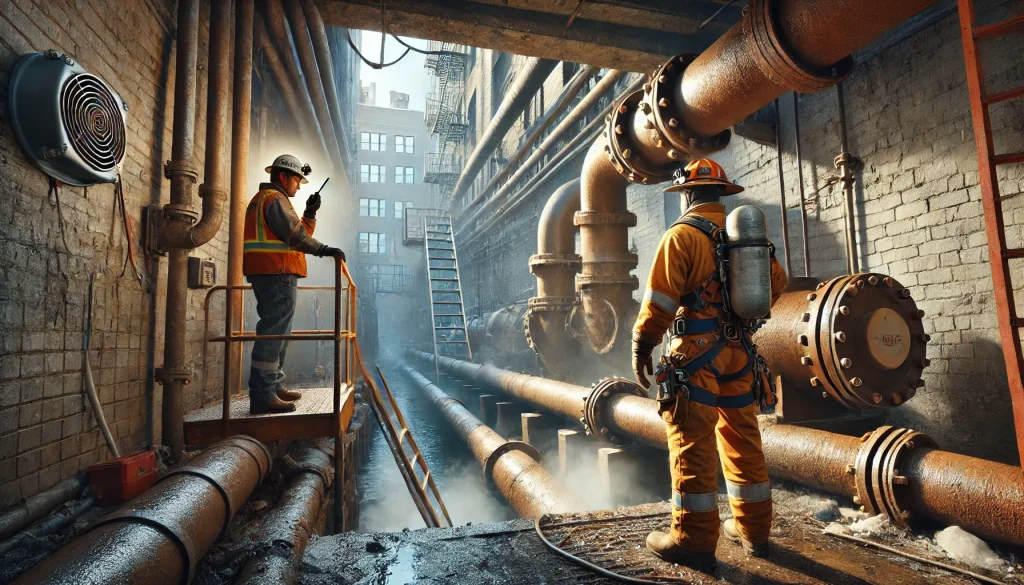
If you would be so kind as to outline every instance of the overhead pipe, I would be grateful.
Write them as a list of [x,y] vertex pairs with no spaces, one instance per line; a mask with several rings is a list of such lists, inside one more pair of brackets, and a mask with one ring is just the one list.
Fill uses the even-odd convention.
[[[871,513],[888,515],[898,526],[913,523],[915,515],[961,527],[979,537],[1015,545],[1024,545],[1024,475],[1021,468],[939,450],[933,440],[918,432],[885,426],[858,438],[793,425],[773,424],[767,419],[761,419],[761,435],[770,476],[851,498]],[[452,376],[501,392],[571,419],[583,418],[587,427],[600,437],[618,444],[632,441],[667,450],[664,421],[658,413],[657,401],[630,393],[603,381],[593,389],[502,370],[442,356],[437,365]],[[410,350],[409,357],[433,364],[433,354]],[[633,384],[622,379],[619,384]]]
[[537,90],[541,88],[547,77],[559,62],[540,58],[530,58],[516,73],[516,77],[504,96],[500,105],[466,162],[458,181],[451,195],[451,200],[455,201],[470,188],[478,174],[489,158],[500,145],[506,134],[522,113],[529,105]]
[[635,216],[627,211],[625,190],[630,182],[653,184],[669,180],[674,169],[686,161],[723,149],[729,143],[729,128],[790,89],[810,93],[830,86],[845,77],[854,66],[849,54],[870,42],[879,35],[930,5],[935,0],[838,0],[826,3],[815,0],[752,0],[742,19],[699,56],[683,55],[667,61],[653,75],[642,91],[623,96],[609,120],[605,137],[597,141],[584,162],[581,205],[576,221],[581,230],[582,270],[576,284],[581,296],[586,333],[597,353],[611,351],[636,313],[631,293],[639,286],[630,273],[636,265],[636,256],[628,252],[628,228],[635,224]]
[[93,583],[146,583],[150,585],[179,585],[189,582],[194,575],[196,565],[216,541],[226,536],[232,519],[270,470],[272,458],[266,447],[255,439],[239,435],[217,443],[191,460],[189,464],[165,474],[154,487],[93,524],[89,529],[14,581],[14,585],[71,585],[81,583],[84,575]]
[[41,518],[67,502],[78,497],[88,484],[85,473],[80,473],[70,478],[63,480],[52,487],[6,508],[0,516],[0,541],[7,540]]
[[184,450],[183,415],[183,387],[190,382],[191,373],[187,366],[186,343],[186,313],[188,309],[187,262],[189,251],[208,242],[220,228],[226,191],[224,178],[226,126],[228,111],[229,71],[231,24],[231,0],[216,0],[211,7],[206,147],[204,182],[199,191],[203,199],[203,214],[199,220],[192,208],[192,187],[198,179],[198,172],[192,164],[195,140],[195,110],[197,77],[199,0],[181,0],[178,5],[176,72],[172,146],[172,158],[166,163],[165,174],[170,180],[170,203],[164,207],[164,224],[159,234],[160,247],[168,251],[168,262],[164,365],[155,372],[155,379],[163,385],[162,431],[164,444],[169,447],[172,462],[180,461]]
[[331,455],[327,453],[330,449],[324,441],[315,447],[305,447],[287,457],[289,468],[283,472],[287,484],[276,504],[256,523],[250,523],[242,537],[242,541],[256,545],[257,554],[247,560],[235,581],[235,585],[259,585],[269,583],[289,585],[301,582],[300,567],[305,548],[311,536],[323,533],[324,507],[329,500],[334,468]]
[[544,117],[535,124],[528,134],[524,137],[518,150],[511,156],[501,170],[493,176],[481,192],[466,208],[470,208],[484,201],[490,193],[505,181],[516,167],[526,156],[532,152],[538,140],[543,134],[558,118],[572,102],[585,84],[600,71],[599,67],[588,65],[579,71],[564,89],[554,104],[544,113]]
[[[254,42],[254,0],[236,0],[235,15],[235,51],[234,55],[232,103],[232,125],[229,218],[228,263],[227,277],[229,286],[239,287],[243,285],[243,262],[244,218],[250,186],[248,180],[249,147],[251,120],[253,52]],[[224,360],[228,360],[227,377],[224,382],[229,391],[233,391],[240,380],[243,348],[243,343],[228,342]],[[239,331],[244,321],[242,306],[242,290],[230,291],[231,314],[236,315]]]
[[439,411],[484,468],[485,478],[505,499],[521,518],[534,518],[550,513],[563,513],[582,509],[580,502],[548,473],[546,469],[539,463],[540,455],[533,447],[523,442],[506,440],[470,413],[461,402],[450,397],[418,372],[406,365],[401,368]]
[[845,207],[845,227],[847,266],[848,274],[855,274],[859,271],[856,246],[856,229],[854,203],[854,186],[856,182],[856,177],[852,169],[854,157],[848,152],[847,128],[843,95],[842,82],[835,84],[836,100],[838,116],[838,127],[840,139],[840,153],[834,160],[834,166],[839,172],[839,180],[842,184]]
[[570,357],[579,355],[579,342],[566,331],[565,322],[576,300],[575,291],[575,277],[581,266],[582,259],[575,251],[575,237],[577,230],[573,222],[574,215],[580,208],[580,179],[574,179],[554,191],[541,212],[537,235],[537,253],[530,258],[530,269],[537,281],[537,295],[529,299],[526,320],[526,336],[531,348],[536,351],[547,371],[559,377],[564,377],[575,362]]
[[341,110],[341,100],[338,95],[332,64],[332,57],[324,23],[320,14],[313,0],[302,0],[302,6],[310,35],[321,80],[326,92],[326,98],[340,151],[341,165],[340,169],[346,177],[355,172],[355,165],[351,158],[350,145],[345,122],[345,118]]
[[[457,236],[465,235],[470,230],[478,234],[482,229],[473,229],[474,223],[501,203],[537,164],[542,161],[551,149],[562,140],[567,133],[574,129],[577,123],[584,118],[597,102],[611,92],[616,84],[626,73],[616,70],[610,70],[562,120],[541,143],[505,184],[488,200],[483,203],[469,218],[461,223]],[[642,82],[638,81],[626,91],[632,91],[639,87]],[[490,214],[492,218],[500,215],[503,209],[499,209]]]
[[[349,169],[345,169],[341,157],[341,142],[335,131],[335,127],[331,117],[331,111],[328,105],[324,86],[317,63],[305,15],[301,4],[293,0],[284,3],[287,9],[291,31],[291,35],[305,82],[307,94],[311,99],[316,116],[328,147],[328,155],[338,170],[347,173]],[[278,3],[282,0],[268,0],[268,3]],[[329,62],[325,64],[329,68]]]

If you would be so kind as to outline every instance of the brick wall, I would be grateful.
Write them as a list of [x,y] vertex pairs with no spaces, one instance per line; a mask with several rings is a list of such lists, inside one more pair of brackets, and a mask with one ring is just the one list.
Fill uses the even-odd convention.
[[[17,0],[0,2],[0,209],[0,509],[110,456],[82,395],[82,344],[90,273],[96,275],[90,360],[104,413],[123,454],[159,441],[160,388],[152,383],[152,368],[162,363],[162,345],[165,260],[150,262],[147,271],[156,284],[147,292],[131,276],[130,268],[120,277],[126,248],[111,184],[87,189],[64,187],[59,192],[68,251],[64,248],[55,200],[47,195],[46,177],[28,162],[15,140],[7,114],[7,90],[11,70],[19,55],[53,48],[74,58],[87,70],[105,80],[128,103],[128,144],[122,172],[127,209],[138,232],[142,206],[167,202],[168,188],[161,169],[170,152],[174,78],[174,2],[144,0],[127,5],[96,0],[78,2]],[[196,165],[202,167],[205,121],[207,16],[204,12],[200,43]],[[200,367],[203,293],[192,292],[188,325],[189,355],[196,370]],[[196,379],[186,390],[187,408],[201,404],[204,384],[219,394],[220,356],[215,347],[210,356],[211,380]],[[221,234],[194,254],[218,260],[221,279],[226,273],[226,219]]]
[[[861,270],[887,273],[909,287],[925,315],[925,328],[931,335],[924,389],[909,403],[890,412],[897,423],[928,432],[946,449],[1012,462],[1017,460],[1007,384],[994,307],[958,18],[954,12],[918,33],[882,50],[856,68],[844,85],[850,151],[864,161],[856,189],[857,239]],[[843,193],[829,181],[835,173],[832,160],[839,150],[834,89],[800,97],[801,139],[811,275],[826,279],[846,272]],[[573,175],[568,173],[548,181],[543,191],[511,217],[505,218],[487,236],[460,250],[460,257],[472,259],[467,273],[480,289],[467,294],[469,307],[485,311],[534,294],[535,284],[526,262],[535,249],[536,220],[548,194]],[[716,156],[734,179],[748,189],[729,204],[757,204],[767,212],[774,241],[782,252],[776,150],[735,136],[729,148]],[[655,247],[667,224],[678,215],[678,197],[660,193],[663,186],[633,186],[629,190],[629,207],[638,217],[638,226],[630,231],[630,245],[641,258],[636,272],[643,287]],[[793,273],[802,275],[803,260],[794,148],[792,94],[782,97],[783,156]],[[1020,59],[1024,46],[1019,36],[994,42],[984,53],[989,87],[994,91],[1024,84]],[[1019,165],[1000,170],[1010,246],[1020,246],[1024,230],[1024,169]],[[992,109],[998,152],[1024,151],[1024,104],[1019,100]],[[981,23],[1024,12],[1024,1],[982,3]],[[1024,282],[1024,274],[1017,270],[1017,283]]]

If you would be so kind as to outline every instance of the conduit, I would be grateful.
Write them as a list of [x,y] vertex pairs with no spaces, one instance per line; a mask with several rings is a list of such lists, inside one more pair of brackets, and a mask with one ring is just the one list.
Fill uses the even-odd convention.
[[254,16],[255,38],[255,45],[263,51],[269,69],[275,80],[284,101],[303,136],[311,137],[314,143],[326,154],[326,144],[318,126],[315,121],[310,119],[309,112],[293,86],[289,73],[276,48],[271,41],[263,16],[257,12]]
[[402,370],[411,379],[455,430],[483,467],[486,481],[498,490],[520,517],[528,518],[537,517],[547,513],[563,513],[582,509],[577,499],[552,477],[539,462],[540,455],[532,446],[518,441],[509,441],[499,435],[470,413],[459,401],[452,398],[412,368],[403,365]]
[[[1016,545],[1024,545],[1024,476],[1020,468],[938,450],[934,441],[921,433],[884,426],[859,438],[791,425],[773,424],[763,420],[761,433],[770,475],[850,498],[873,514],[887,514],[896,525],[913,522],[914,514],[957,526],[984,538]],[[436,362],[441,370],[462,380],[496,390],[574,420],[584,419],[586,426],[606,440],[633,441],[666,450],[665,427],[654,400],[628,392],[624,387],[615,389],[605,381],[592,389],[440,356]],[[434,355],[409,349],[409,357],[433,364]]]
[[334,77],[331,53],[323,20],[313,0],[302,0],[302,5],[308,27],[322,84],[326,92],[326,97],[338,144],[342,166],[339,170],[347,177],[355,168],[350,156],[350,145],[348,139],[343,115],[340,106],[340,99],[337,92],[337,87]]
[[541,88],[547,77],[559,62],[537,58],[530,58],[516,73],[516,78],[505,94],[499,107],[481,136],[475,148],[468,158],[460,177],[451,195],[451,201],[457,201],[460,196],[467,191],[475,180],[480,170],[504,139],[506,134],[522,113],[529,105],[537,90]]
[[331,455],[324,451],[329,448],[325,441],[318,448],[306,447],[285,458],[290,467],[283,473],[288,483],[276,505],[257,522],[249,525],[247,533],[242,536],[244,540],[265,544],[256,555],[248,560],[235,581],[235,585],[259,585],[268,583],[290,585],[301,581],[300,565],[304,550],[311,536],[322,532],[323,508],[329,497],[334,470]]
[[196,564],[208,551],[215,542],[226,535],[231,519],[270,470],[272,457],[266,447],[251,437],[235,436],[214,445],[193,459],[188,465],[171,471],[162,477],[157,485],[94,524],[91,528],[13,582],[19,585],[72,585],[81,583],[85,574],[92,583],[145,583],[149,585],[186,585],[193,575]]

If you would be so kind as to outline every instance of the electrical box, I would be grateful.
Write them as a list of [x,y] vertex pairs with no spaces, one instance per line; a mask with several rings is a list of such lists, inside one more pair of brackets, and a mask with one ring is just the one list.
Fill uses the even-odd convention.
[[203,259],[196,257],[188,257],[188,288],[208,288],[213,287],[216,283],[216,265],[212,259]]

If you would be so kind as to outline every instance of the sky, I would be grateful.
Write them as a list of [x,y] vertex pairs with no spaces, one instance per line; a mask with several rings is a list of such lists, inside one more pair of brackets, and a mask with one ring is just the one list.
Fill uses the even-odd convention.
[[[395,65],[382,69],[373,69],[363,61],[361,65],[360,75],[362,84],[376,82],[376,106],[389,107],[389,92],[392,90],[410,94],[410,110],[425,111],[425,102],[430,80],[425,64],[425,55],[411,51]],[[367,59],[375,62],[380,60],[381,33],[363,30],[360,50]],[[388,36],[385,45],[385,62],[390,62],[397,58],[406,50],[392,37]],[[403,37],[403,41],[418,48],[427,49],[428,41]]]

